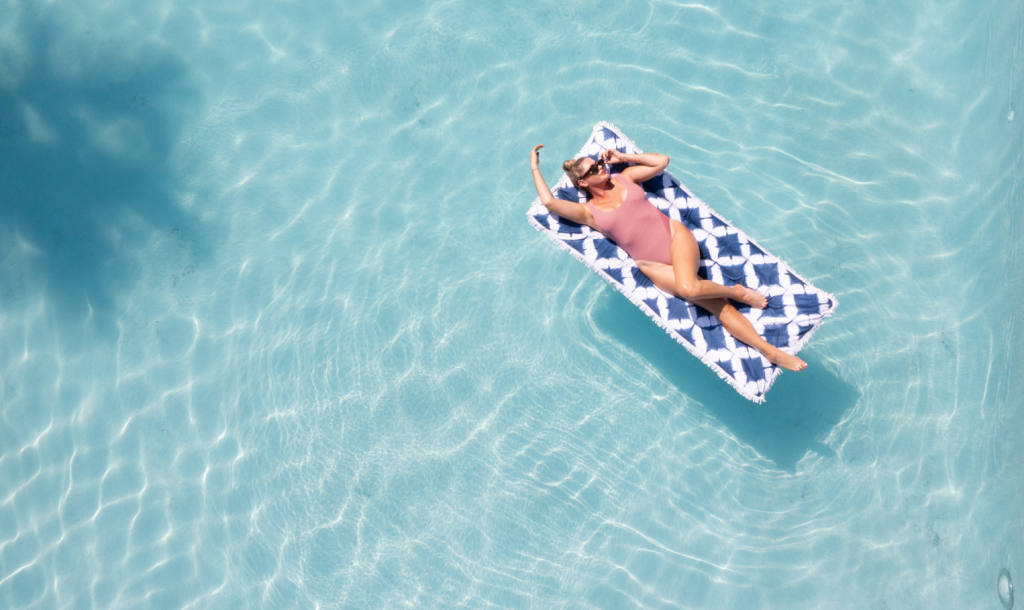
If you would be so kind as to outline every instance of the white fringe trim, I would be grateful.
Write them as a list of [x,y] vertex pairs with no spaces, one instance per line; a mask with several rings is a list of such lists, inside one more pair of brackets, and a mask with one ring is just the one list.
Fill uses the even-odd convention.
[[[764,389],[759,396],[750,392],[726,372],[717,362],[699,354],[695,348],[673,329],[669,327],[649,305],[629,292],[624,285],[587,260],[583,254],[577,251],[553,234],[550,228],[544,226],[534,218],[536,208],[543,209],[544,213],[553,214],[542,205],[539,197],[532,202],[527,214],[530,223],[553,243],[570,254],[600,276],[628,299],[689,352],[712,370],[744,397],[758,404],[764,403],[768,392],[783,369],[773,364],[773,372],[766,376]],[[826,318],[830,317],[838,306],[838,299],[833,295],[819,289],[797,273],[784,261],[761,246],[744,232],[743,236],[752,244],[771,256],[775,256],[788,272],[809,286],[813,287],[832,301],[833,305],[822,316],[798,341],[795,347],[789,347],[784,350],[795,356],[824,322]],[[606,128],[615,133],[617,137],[636,149],[640,155],[643,151],[636,144],[611,123],[601,121],[595,125],[592,131],[592,137],[601,129]],[[728,226],[735,228],[733,224],[724,218],[690,191],[686,186],[679,182],[689,196],[705,206],[708,211]],[[553,195],[558,188],[569,186],[568,177],[564,174],[551,190]],[[586,156],[587,144],[584,145],[574,158]]]

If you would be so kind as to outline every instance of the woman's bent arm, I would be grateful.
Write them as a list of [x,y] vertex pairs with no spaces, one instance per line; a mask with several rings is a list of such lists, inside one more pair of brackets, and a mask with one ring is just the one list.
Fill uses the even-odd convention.
[[636,155],[624,154],[613,149],[603,153],[606,160],[612,163],[632,163],[636,164],[623,170],[622,174],[635,183],[643,182],[660,174],[668,165],[671,159],[664,155],[655,153],[635,154]]

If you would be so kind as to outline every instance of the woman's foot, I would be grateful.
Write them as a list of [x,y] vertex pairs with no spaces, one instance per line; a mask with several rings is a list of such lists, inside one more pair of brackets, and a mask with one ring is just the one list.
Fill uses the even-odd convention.
[[801,371],[807,367],[807,363],[794,355],[788,354],[777,348],[775,348],[772,353],[766,353],[765,355],[768,360],[774,364],[790,371]]
[[733,287],[737,289],[735,296],[730,297],[734,300],[745,304],[757,309],[763,309],[768,305],[767,297],[752,289],[738,284]]

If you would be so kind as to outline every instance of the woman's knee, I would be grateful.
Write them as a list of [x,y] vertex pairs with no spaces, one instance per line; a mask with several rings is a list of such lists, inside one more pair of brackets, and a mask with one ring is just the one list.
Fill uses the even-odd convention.
[[721,305],[717,314],[716,315],[721,320],[730,320],[738,316],[743,317],[734,306],[726,299],[720,299]]
[[697,282],[693,282],[682,280],[676,280],[676,288],[679,294],[679,296],[685,299],[692,299],[700,296],[699,284]]

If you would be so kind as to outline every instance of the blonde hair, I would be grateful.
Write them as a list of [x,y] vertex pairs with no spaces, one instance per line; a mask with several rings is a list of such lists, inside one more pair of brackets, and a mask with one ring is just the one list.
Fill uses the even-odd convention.
[[581,157],[579,158],[565,161],[562,166],[563,171],[567,174],[574,187],[579,188],[578,180],[579,180],[581,173],[578,168],[579,162],[583,159],[589,157]]

